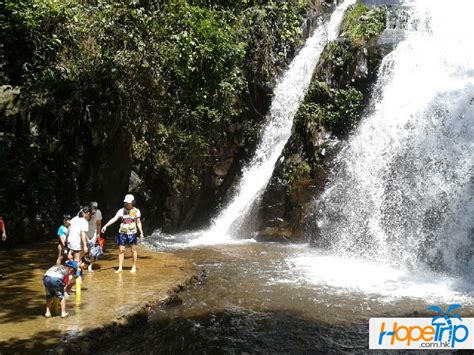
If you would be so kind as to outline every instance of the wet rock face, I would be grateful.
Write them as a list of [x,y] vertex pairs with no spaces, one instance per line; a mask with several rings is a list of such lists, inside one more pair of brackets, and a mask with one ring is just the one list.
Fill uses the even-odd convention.
[[0,90],[0,158],[4,172],[0,177],[1,192],[0,211],[5,218],[12,238],[7,243],[12,244],[55,236],[50,227],[61,224],[61,216],[66,213],[74,214],[80,205],[92,200],[100,201],[100,209],[108,215],[121,205],[123,196],[127,191],[131,167],[131,137],[129,132],[119,125],[112,127],[105,125],[83,123],[79,125],[74,122],[61,122],[53,97],[34,96],[18,87],[2,86]]
[[[211,153],[215,159],[204,166],[198,182],[186,184],[179,194],[172,193],[162,184],[165,179],[159,176],[140,176],[144,183],[140,186],[132,184],[129,189],[144,202],[143,206],[147,213],[148,218],[156,225],[162,227],[164,231],[172,233],[182,230],[200,228],[204,227],[224,204],[232,193],[231,188],[245,165],[251,158],[257,144],[262,123],[270,107],[276,78],[295,55],[295,48],[288,48],[285,52],[285,61],[280,61],[273,58],[275,62],[270,65],[270,69],[266,67],[254,73],[246,73],[248,84],[248,92],[237,105],[248,108],[237,121],[225,129],[228,138],[226,144],[214,147]],[[302,27],[302,40],[306,39],[311,33],[315,26],[319,17],[330,14],[334,8],[334,1],[316,1],[306,14]],[[262,76],[261,71],[270,71],[273,75]],[[152,227],[145,223],[145,228]],[[243,68],[244,72],[249,69]]]
[[[292,134],[276,166],[275,170],[263,196],[259,212],[257,235],[259,240],[297,241],[303,239],[300,229],[311,202],[323,190],[326,180],[328,163],[334,151],[332,147],[335,138],[344,139],[358,121],[369,98],[372,84],[375,82],[377,70],[383,57],[391,49],[377,44],[377,39],[384,27],[386,8],[368,8],[358,4],[347,14],[342,27],[342,35],[336,41],[329,43],[323,52],[315,71],[307,94],[295,117]],[[365,24],[366,28],[352,28],[350,24]]]

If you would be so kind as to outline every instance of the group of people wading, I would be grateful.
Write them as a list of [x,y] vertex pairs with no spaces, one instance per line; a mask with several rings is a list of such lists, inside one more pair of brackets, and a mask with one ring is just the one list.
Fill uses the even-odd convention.
[[[107,228],[119,220],[121,221],[117,241],[119,247],[118,268],[115,272],[119,273],[123,271],[123,264],[126,244],[130,246],[132,253],[132,264],[131,273],[136,273],[137,251],[136,247],[139,236],[143,238],[143,233],[141,221],[141,212],[135,205],[134,196],[128,193],[124,199],[124,206],[102,227],[102,214],[98,207],[97,202],[92,202],[87,206],[83,207],[75,217],[64,215],[63,223],[58,230],[58,257],[55,265],[48,269],[43,278],[46,296],[46,308],[45,317],[51,317],[51,309],[55,296],[60,300],[61,310],[61,317],[67,317],[66,306],[67,291],[75,291],[72,287],[74,282],[80,287],[82,271],[87,268],[89,272],[93,272],[93,262],[102,254],[103,242],[100,233],[105,233]],[[67,260],[62,264],[63,259]]]

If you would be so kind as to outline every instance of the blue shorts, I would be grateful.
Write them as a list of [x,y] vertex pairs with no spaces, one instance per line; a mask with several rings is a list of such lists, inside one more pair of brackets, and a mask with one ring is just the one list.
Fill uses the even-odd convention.
[[48,299],[55,297],[57,297],[62,300],[64,297],[64,291],[65,283],[61,279],[54,277],[48,276],[44,276],[43,281],[45,289],[46,297]]
[[132,245],[136,245],[137,243],[137,238],[136,234],[131,234],[119,233],[117,239],[117,243],[119,246]]

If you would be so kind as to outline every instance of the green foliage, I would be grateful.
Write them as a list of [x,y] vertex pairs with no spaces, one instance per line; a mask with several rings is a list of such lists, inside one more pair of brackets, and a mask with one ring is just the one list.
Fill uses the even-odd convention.
[[257,81],[267,81],[272,79],[278,71],[279,66],[285,61],[286,55],[294,49],[296,45],[301,44],[301,27],[302,15],[304,11],[308,6],[308,2],[304,0],[293,0],[288,2],[274,1],[261,1],[262,6],[255,6],[249,7],[243,12],[242,23],[242,36],[247,44],[247,50],[244,68],[249,74],[250,78],[256,78]]
[[[22,96],[28,103],[32,121],[38,126],[37,140],[42,148],[33,151],[25,146],[16,146],[34,161],[29,170],[49,167],[49,172],[40,170],[46,180],[57,181],[52,171],[60,171],[43,162],[52,154],[46,149],[49,135],[60,137],[61,143],[72,142],[73,148],[91,145],[99,149],[124,126],[132,137],[133,169],[155,189],[154,183],[168,195],[176,195],[187,189],[198,189],[204,169],[214,164],[222,147],[231,145],[238,141],[253,141],[258,134],[259,122],[243,116],[254,110],[248,99],[249,83],[271,80],[284,63],[285,55],[300,42],[302,15],[308,4],[307,0],[278,1],[257,0],[221,1],[142,0],[130,1],[106,0],[81,1],[73,0],[6,0],[1,24],[4,55],[0,80],[7,84],[22,86]],[[13,176],[4,186],[34,185],[29,174],[24,180]],[[31,204],[36,208],[48,201],[46,195],[61,193],[44,189],[45,195],[36,190],[38,201]],[[70,161],[79,161],[85,157],[71,149]],[[76,189],[80,183],[74,183],[70,189]]]
[[329,86],[326,82],[317,80],[316,78],[312,78],[312,80],[305,96],[305,102],[320,102],[330,95],[330,90]]
[[298,132],[302,132],[306,131],[309,126],[317,125],[321,125],[324,123],[324,119],[326,111],[322,105],[317,103],[311,102],[307,102],[302,104],[299,108],[295,117],[295,128]]
[[58,71],[55,65],[58,59],[58,55],[65,39],[64,32],[64,27],[71,16],[72,1],[51,0],[47,1],[41,0],[5,0],[5,10],[1,19],[0,27],[2,32],[2,37],[4,57],[2,81],[15,85],[32,84],[39,80],[55,77]]
[[298,131],[303,132],[307,131],[315,124],[323,126],[337,136],[342,136],[348,133],[358,119],[363,106],[364,94],[354,87],[354,74],[358,64],[357,59],[361,50],[368,41],[381,33],[385,26],[386,9],[380,8],[369,8],[361,3],[357,3],[346,12],[341,28],[342,37],[328,44],[321,55],[320,60],[314,74],[303,104],[298,111],[295,119]]
[[321,68],[330,66],[330,70],[333,72],[342,70],[346,69],[348,63],[352,60],[353,56],[350,50],[341,42],[334,41],[329,43],[326,47],[321,56],[320,61],[323,65],[319,66]]
[[300,107],[295,117],[295,130],[301,135],[305,132],[313,131],[321,126],[325,127],[337,136],[342,136],[348,133],[358,119],[363,106],[363,94],[355,88],[349,86],[342,89],[334,89],[330,91],[329,96],[322,96],[317,98],[318,103],[307,100]]
[[324,113],[323,124],[338,136],[348,133],[350,129],[352,129],[354,124],[356,123],[362,108],[363,100],[363,93],[352,87],[346,87],[348,88],[336,90],[333,94],[330,101],[324,106]]
[[[377,48],[371,47],[373,39],[385,28],[385,9],[370,9],[359,2],[346,13],[342,26],[342,35],[337,39],[326,46],[321,56],[304,99],[295,116],[292,134],[283,152],[284,160],[278,165],[264,197],[264,206],[280,206],[277,210],[262,208],[264,217],[271,223],[278,218],[297,231],[308,209],[308,202],[314,198],[314,194],[322,189],[327,179],[325,160],[333,154],[324,154],[324,150],[329,144],[325,137],[327,132],[339,138],[345,138],[360,118],[364,102],[367,98],[373,78],[373,72],[376,67],[378,58]],[[368,68],[368,73],[359,69],[362,68]],[[284,201],[281,197],[282,188],[284,192]]]
[[[231,110],[235,100],[242,89],[244,82],[238,67],[244,55],[245,44],[240,39],[236,24],[237,19],[231,13],[224,11],[212,11],[184,4],[180,5],[168,6],[168,16],[161,18],[165,22],[167,31],[166,42],[169,51],[166,55],[163,66],[170,68],[170,80],[173,84],[179,105],[184,105],[191,110],[200,107],[198,114],[193,114],[196,120],[190,124],[193,128],[197,122],[199,128],[206,130],[217,123],[217,128],[220,121],[232,118],[236,114]],[[201,127],[201,122],[209,122],[208,127]],[[183,118],[181,112],[174,120],[179,120]],[[186,126],[190,122],[182,122]]]
[[353,43],[361,46],[362,45],[371,39],[379,35],[385,29],[386,15],[386,9],[374,7],[370,9],[362,3],[357,3],[345,15],[341,28],[341,32],[350,39]]

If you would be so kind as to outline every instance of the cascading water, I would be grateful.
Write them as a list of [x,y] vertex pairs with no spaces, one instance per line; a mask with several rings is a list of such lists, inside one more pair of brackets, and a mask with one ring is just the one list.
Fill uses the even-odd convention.
[[232,238],[231,229],[239,220],[243,219],[252,203],[258,199],[271,177],[275,164],[283,149],[291,133],[293,118],[300,104],[309,85],[312,73],[326,44],[337,37],[344,12],[356,0],[346,0],[336,8],[327,25],[318,27],[292,62],[289,68],[276,86],[270,110],[268,122],[265,127],[254,157],[244,171],[233,198],[226,208],[215,218],[209,230],[202,233],[200,237],[191,241],[192,245],[221,243]]
[[[258,295],[249,299],[249,309],[260,303],[281,309],[303,294],[309,297],[303,302],[306,312],[313,308],[315,318],[321,313],[318,307],[331,305],[335,296],[347,310],[358,309],[358,314],[364,314],[370,309],[385,309],[387,300],[393,303],[397,315],[412,309],[411,300],[417,299],[418,305],[428,302],[461,302],[465,307],[474,305],[472,275],[473,160],[474,74],[474,45],[471,41],[470,14],[471,2],[459,0],[451,7],[425,0],[419,0],[401,8],[403,17],[397,24],[403,26],[397,38],[404,39],[382,63],[370,108],[370,112],[340,151],[326,190],[314,206],[314,223],[307,229],[318,249],[289,244],[281,248],[272,244],[222,245],[227,241],[237,244],[228,231],[242,222],[246,211],[267,183],[275,162],[290,132],[292,116],[275,115],[283,110],[293,115],[296,105],[289,112],[284,96],[294,97],[295,77],[308,69],[306,47],[312,46],[312,53],[324,46],[316,41],[322,37],[321,32],[316,33],[292,64],[299,68],[295,74],[293,66],[279,84],[272,107],[272,114],[255,158],[245,171],[234,200],[216,219],[211,230],[182,235],[168,235],[158,232],[146,242],[149,247],[158,250],[176,250],[210,271],[214,278],[199,298],[229,305],[228,294],[220,293],[222,279],[227,279],[237,298],[234,302],[239,308],[251,288]],[[350,2],[345,2],[332,19],[330,27],[334,38],[343,10]],[[308,80],[312,73],[308,72],[303,76]]]
[[447,272],[472,281],[474,265],[474,187],[474,40],[474,28],[471,24],[474,2],[467,0],[448,3],[439,1],[422,0],[409,3],[411,15],[405,40],[385,59],[381,67],[371,113],[364,119],[337,158],[335,171],[325,191],[312,209],[316,222],[314,240],[316,245],[344,258],[360,258],[393,267]]
[[[180,293],[184,303],[180,307],[157,309],[153,315],[158,322],[155,328],[147,326],[143,332],[135,332],[144,351],[162,339],[166,341],[158,346],[179,346],[178,352],[202,351],[203,347],[231,352],[348,352],[367,352],[367,318],[379,316],[411,316],[415,312],[424,312],[427,306],[435,304],[445,307],[450,303],[463,303],[463,318],[474,315],[474,292],[472,278],[473,190],[474,45],[470,20],[474,4],[467,0],[450,3],[422,0],[411,3],[403,12],[410,15],[406,32],[396,38],[405,38],[382,64],[369,115],[363,120],[336,159],[336,167],[326,190],[314,206],[316,230],[314,241],[320,248],[310,248],[306,245],[269,243],[222,244],[231,237],[229,231],[242,221],[246,211],[265,186],[291,129],[291,119],[297,106],[286,107],[303,96],[304,85],[297,96],[295,80],[302,83],[303,78],[290,70],[278,86],[269,121],[255,158],[245,171],[234,200],[219,216],[210,230],[182,237],[161,235],[146,240],[151,249],[164,250],[167,243],[178,256],[191,260],[206,271],[206,282],[195,288]],[[292,64],[309,71],[304,76],[308,81],[311,74],[303,51]],[[323,44],[316,44],[315,34],[308,44],[321,49]],[[405,14],[401,24],[406,25]]]
[[[322,248],[312,248],[300,244],[286,245],[275,243],[227,244],[223,241],[267,182],[274,164],[288,136],[296,104],[290,109],[284,97],[300,100],[289,77],[299,75],[289,71],[280,85],[288,79],[291,86],[279,86],[272,107],[272,115],[255,158],[245,172],[235,198],[215,221],[212,230],[179,237],[162,235],[146,240],[151,249],[163,250],[168,243],[175,254],[191,261],[206,270],[206,283],[179,293],[183,304],[177,308],[164,306],[153,310],[145,327],[133,333],[135,353],[157,348],[170,352],[319,352],[324,353],[367,352],[369,317],[411,316],[416,312],[425,312],[428,305],[438,304],[446,309],[448,303],[463,303],[463,319],[474,315],[473,283],[468,278],[472,263],[473,180],[474,56],[470,19],[474,5],[470,0],[451,3],[422,0],[414,3],[407,10],[411,23],[403,41],[383,63],[370,113],[339,154],[336,169],[324,194],[315,205],[317,229],[316,242]],[[117,350],[125,348],[121,343],[131,344],[127,335],[116,340]],[[433,266],[458,273],[462,276],[438,272]],[[298,68],[310,67],[297,56]]]

